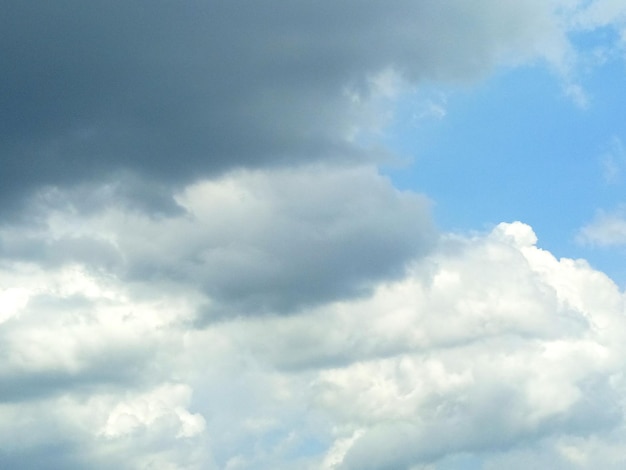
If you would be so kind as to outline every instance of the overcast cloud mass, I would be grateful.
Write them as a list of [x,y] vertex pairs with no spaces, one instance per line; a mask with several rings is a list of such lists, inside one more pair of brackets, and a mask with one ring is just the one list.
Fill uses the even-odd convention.
[[[424,87],[478,87],[495,74],[530,66],[545,68],[573,108],[591,106],[577,78],[588,66],[573,35],[608,28],[617,37],[611,53],[624,57],[626,9],[619,1],[531,0],[263,1],[180,0],[22,1],[3,4],[0,33],[0,231],[0,467],[26,469],[286,469],[358,470],[569,469],[622,469],[626,461],[626,296],[610,277],[583,259],[558,258],[542,247],[530,225],[506,220],[471,233],[452,233],[436,228],[436,202],[417,188],[399,189],[380,167],[404,159],[384,142],[402,97]],[[577,235],[587,245],[625,246],[625,207],[603,208]],[[616,153],[604,163],[607,181],[617,185],[623,155]],[[445,108],[430,106],[439,119],[446,119]]]

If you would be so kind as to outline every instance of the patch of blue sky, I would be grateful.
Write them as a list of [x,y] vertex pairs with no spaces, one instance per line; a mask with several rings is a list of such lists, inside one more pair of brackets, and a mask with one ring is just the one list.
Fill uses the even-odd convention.
[[601,26],[591,30],[572,31],[568,36],[569,41],[577,51],[582,51],[584,56],[589,60],[602,61],[617,55],[623,54],[624,50],[620,50],[621,34],[619,30],[612,26]]
[[435,217],[442,229],[456,231],[484,230],[502,221],[520,220],[531,225],[538,235],[540,245],[560,257],[583,257],[610,275],[621,285],[626,284],[626,270],[620,260],[600,250],[580,245],[576,240],[577,231],[592,219],[598,208],[611,208],[625,201],[626,161],[620,152],[626,139],[626,70],[624,59],[610,50],[615,38],[604,29],[597,32],[578,35],[574,42],[579,46],[584,45],[583,60],[594,63],[579,70],[578,83],[588,98],[587,106],[580,106],[568,95],[564,81],[542,65],[502,70],[484,82],[463,88],[440,88],[426,87],[404,98],[398,107],[396,119],[386,136],[387,144],[413,161],[409,165],[383,169],[397,187],[423,192],[435,201]]
[[463,453],[465,454],[457,454],[446,457],[437,463],[436,470],[483,470],[483,463],[482,459],[475,455]]

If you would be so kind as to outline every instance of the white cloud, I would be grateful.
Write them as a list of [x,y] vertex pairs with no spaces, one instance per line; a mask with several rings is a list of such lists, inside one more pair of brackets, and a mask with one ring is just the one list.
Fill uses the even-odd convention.
[[[516,454],[520,441],[531,458],[578,462],[581,468],[593,468],[593,445],[609,446],[621,422],[625,333],[624,296],[610,279],[581,261],[558,259],[535,246],[536,236],[528,225],[502,223],[489,234],[466,237],[447,235],[426,258],[414,257],[406,274],[373,281],[369,296],[329,298],[291,315],[242,316],[196,328],[189,322],[196,310],[213,301],[202,283],[145,277],[122,283],[115,270],[91,269],[75,261],[42,267],[33,262],[4,261],[1,287],[11,309],[2,330],[5,359],[2,366],[4,400],[0,437],[15,450],[1,458],[10,463],[29,454],[33,465],[44,460],[49,445],[64,447],[58,466],[77,467],[88,460],[98,467],[144,468],[150,463],[165,468],[290,469],[402,468],[431,463],[458,453],[478,453],[488,462],[516,462],[527,454]],[[185,216],[162,220],[158,233],[156,221],[119,210],[86,216],[94,235],[106,234],[125,260],[142,253],[175,264],[209,240],[228,239],[251,246],[266,233],[262,227],[288,226],[290,234],[308,233],[307,216],[326,229],[313,235],[328,242],[356,227],[386,227],[408,207],[423,210],[422,201],[387,190],[384,181],[358,171],[329,179],[317,178],[315,188],[292,171],[284,181],[280,171],[274,175],[249,173],[191,187],[180,199],[189,212]],[[587,443],[579,456],[570,450],[577,438]],[[239,232],[237,221],[244,218],[255,233]],[[362,195],[360,179],[364,178],[371,191]],[[127,455],[128,461],[120,465],[118,455]],[[71,216],[56,212],[57,221]],[[58,237],[64,224],[55,224]],[[297,250],[290,255],[308,257]]]
[[[335,306],[331,315],[338,316],[328,333],[317,336],[314,328],[307,330],[312,337],[298,345],[317,344],[321,355],[338,350],[344,355],[343,361],[310,357],[301,365],[328,364],[318,375],[316,402],[341,420],[349,433],[358,428],[364,435],[349,452],[344,468],[401,468],[413,461],[434,459],[451,452],[506,448],[521,440],[538,438],[551,433],[581,432],[578,425],[590,427],[581,431],[590,432],[618,419],[610,407],[617,405],[617,393],[611,390],[609,375],[618,371],[623,362],[620,331],[623,320],[623,298],[613,283],[584,264],[557,259],[531,245],[534,235],[524,225],[500,226],[489,238],[466,241],[463,256],[442,256],[430,284],[418,276],[380,289],[371,300],[346,308]],[[271,351],[271,358],[292,368],[299,355]],[[595,400],[589,393],[599,393],[604,398]]]
[[626,245],[626,207],[622,206],[612,212],[598,211],[594,219],[580,230],[578,236],[578,240],[583,243],[601,246],[617,246]]
[[165,425],[168,421],[178,428],[175,435],[176,438],[193,437],[203,432],[205,427],[205,420],[199,414],[191,414],[184,408],[190,400],[190,391],[189,386],[165,384],[150,392],[116,404],[108,414],[106,422],[98,434],[111,439],[122,438],[132,434],[136,434],[142,428],[153,429],[158,425]]
[[[541,440],[547,435],[592,434],[621,420],[620,388],[614,389],[612,377],[618,377],[623,363],[623,297],[612,282],[584,264],[554,259],[551,255],[532,246],[532,233],[519,224],[499,227],[486,239],[466,241],[463,256],[443,257],[428,289],[410,289],[412,296],[400,295],[406,306],[376,312],[389,318],[411,316],[396,332],[392,343],[405,345],[404,351],[321,371],[319,378],[319,400],[344,422],[364,431],[339,468],[407,468],[411,463],[433,460],[450,453],[496,451],[516,446],[518,441]],[[377,317],[358,308],[352,315],[358,318],[352,328],[380,344],[383,335],[376,329],[368,330],[368,321],[377,322]]]

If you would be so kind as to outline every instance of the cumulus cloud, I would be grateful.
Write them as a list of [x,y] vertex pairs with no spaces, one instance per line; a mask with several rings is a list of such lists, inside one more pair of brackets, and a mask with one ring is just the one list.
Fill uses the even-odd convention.
[[[609,278],[582,261],[557,258],[535,246],[536,238],[528,225],[503,223],[488,234],[469,237],[446,236],[426,258],[416,258],[402,277],[378,281],[369,296],[329,300],[290,316],[239,317],[195,329],[188,320],[209,295],[199,286],[165,290],[161,297],[135,284],[120,283],[115,276],[93,283],[93,275],[70,267],[40,270],[12,261],[3,268],[3,295],[12,300],[12,313],[3,322],[4,383],[38,383],[38,392],[17,397],[4,390],[2,439],[13,443],[1,458],[10,463],[27,455],[39,463],[50,452],[67,468],[79,467],[87,459],[104,468],[125,458],[121,468],[146,468],[149,464],[175,468],[410,468],[465,453],[483,454],[487,462],[516,461],[528,454],[538,461],[574,462],[582,468],[594,468],[598,448],[611,448],[623,422],[624,295]],[[21,273],[23,291],[10,290],[8,279]],[[151,241],[167,249],[167,240],[157,237]],[[623,462],[623,455],[615,448],[613,462]],[[26,420],[28,414],[39,415],[39,421]]]
[[0,273],[0,290],[4,301],[0,337],[3,361],[0,367],[0,440],[2,444],[0,463],[5,468],[109,468],[114,465],[123,468],[180,468],[190,465],[194,468],[210,468],[210,457],[203,448],[204,418],[188,410],[192,390],[178,379],[172,361],[183,340],[178,326],[190,315],[193,304],[188,297],[131,294],[119,281],[102,272],[73,263],[54,269],[33,263],[3,261]]
[[498,226],[491,234],[470,239],[453,239],[430,259],[427,277],[421,262],[407,278],[382,285],[369,300],[336,303],[283,322],[248,322],[222,326],[256,357],[262,356],[296,378],[305,371],[312,377],[311,402],[331,416],[337,446],[331,447],[328,468],[407,468],[436,461],[456,453],[477,453],[495,456],[524,444],[533,455],[547,441],[596,439],[619,428],[622,418],[621,385],[624,297],[611,280],[579,260],[557,259],[534,245],[534,235],[528,227],[518,223]]
[[186,410],[189,400],[189,389],[185,385],[165,383],[145,392],[108,393],[101,391],[84,396],[77,394],[69,394],[40,401],[23,403],[19,406],[3,406],[0,412],[4,424],[0,432],[4,448],[0,454],[0,463],[7,468],[43,468],[58,469],[89,468],[104,469],[114,467],[126,469],[151,468],[215,468],[207,448],[204,430],[204,418]]

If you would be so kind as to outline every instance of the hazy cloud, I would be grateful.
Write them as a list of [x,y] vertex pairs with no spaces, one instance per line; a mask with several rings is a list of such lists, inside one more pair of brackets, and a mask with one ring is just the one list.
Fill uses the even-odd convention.
[[[3,289],[3,295],[13,300],[14,312],[3,322],[3,376],[18,384],[20,378],[73,377],[62,386],[51,386],[16,403],[4,396],[2,437],[12,450],[4,460],[52,453],[71,469],[91,460],[96,467],[144,468],[147,464],[196,468],[407,468],[465,452],[480,452],[488,462],[530,456],[594,468],[598,445],[608,449],[623,420],[624,314],[624,295],[610,279],[582,262],[557,258],[535,246],[536,239],[530,227],[517,223],[500,225],[489,234],[470,237],[448,237],[427,258],[414,261],[409,271],[399,279],[379,282],[370,296],[329,302],[288,317],[241,317],[196,329],[188,323],[196,308],[205,304],[207,294],[191,284],[166,290],[163,283],[158,294],[136,284],[127,285],[73,268],[21,271],[23,291]],[[9,272],[5,262],[3,287],[24,268],[17,262]],[[33,303],[44,290],[59,302]],[[79,294],[90,300],[68,308],[67,302]],[[108,366],[118,372],[94,376],[94,370],[106,371]],[[39,416],[39,422],[24,420],[28,414]],[[579,453],[567,450],[580,441]],[[138,377],[130,378],[125,371],[137,371]]]
[[626,167],[626,151],[620,138],[614,136],[609,143],[607,151],[601,156],[600,163],[601,163],[604,180],[609,184],[617,184],[621,182],[623,169]]

